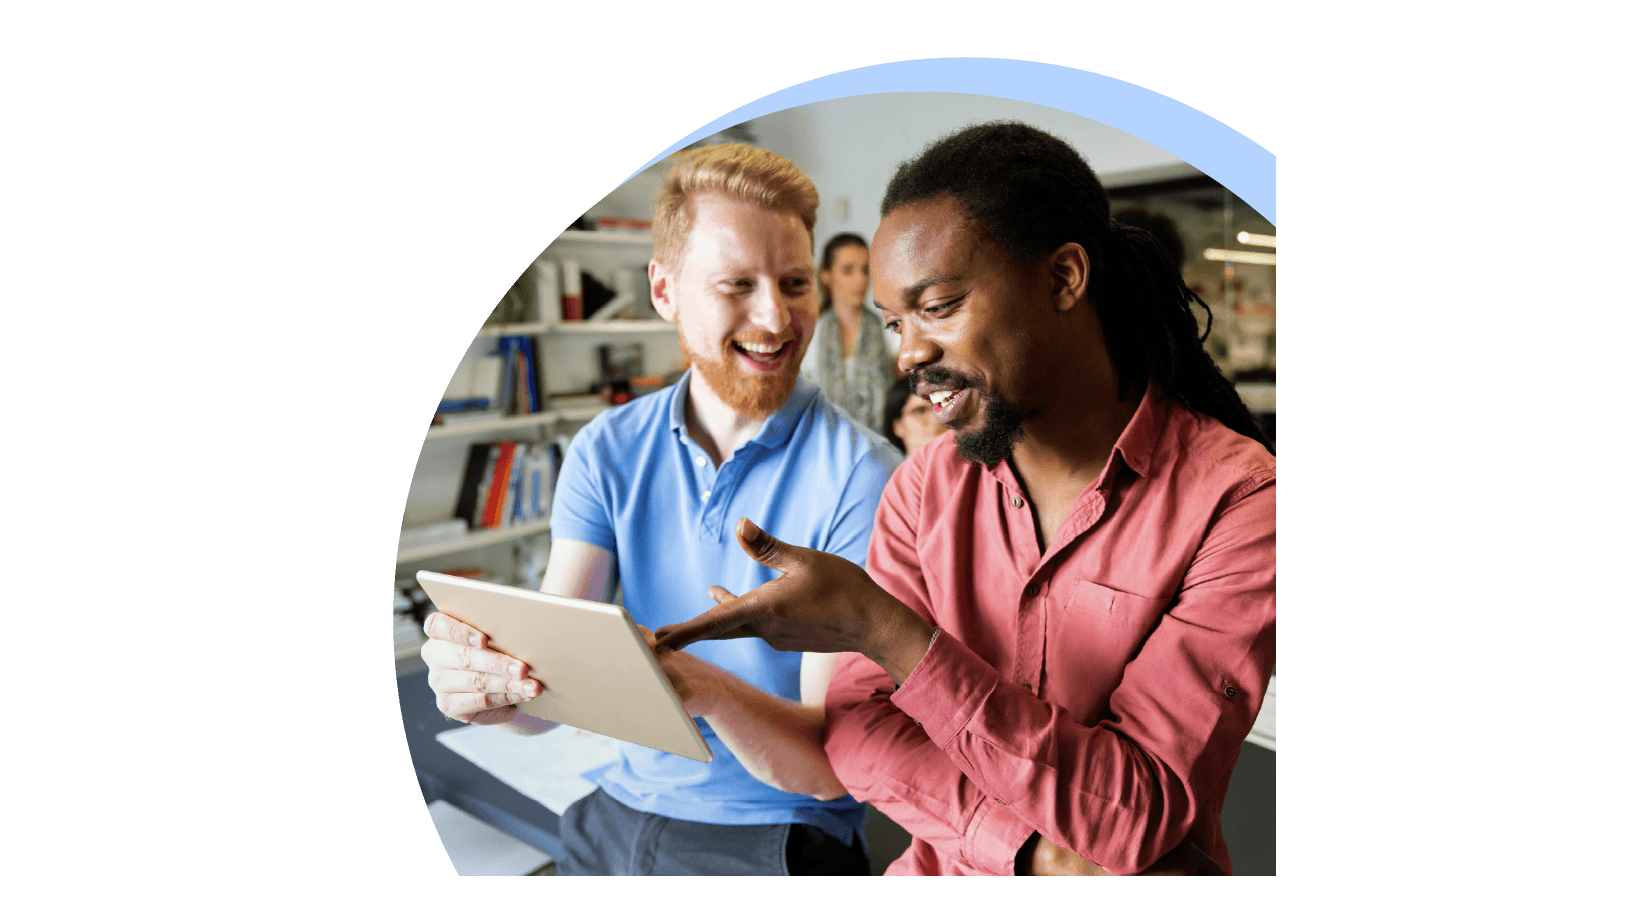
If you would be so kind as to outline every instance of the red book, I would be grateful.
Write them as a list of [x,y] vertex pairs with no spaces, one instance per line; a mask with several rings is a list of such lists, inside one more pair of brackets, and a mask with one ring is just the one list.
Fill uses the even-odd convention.
[[511,414],[528,414],[534,411],[530,404],[530,392],[528,378],[528,370],[524,352],[520,347],[514,346],[514,360],[515,380],[512,407],[504,412]]
[[494,471],[485,505],[483,524],[486,529],[500,528],[501,514],[510,481],[511,468],[516,447],[515,442],[505,441],[497,445],[498,452]]
[[561,320],[566,321],[580,321],[584,319],[583,292],[581,270],[578,260],[566,258],[563,262],[562,273]]

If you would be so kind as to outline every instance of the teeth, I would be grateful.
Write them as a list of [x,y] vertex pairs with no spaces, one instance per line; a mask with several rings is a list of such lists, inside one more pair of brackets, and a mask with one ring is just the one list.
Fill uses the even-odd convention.
[[761,344],[739,343],[736,345],[748,352],[766,355],[771,355],[778,352],[783,346],[783,344]]
[[942,407],[948,402],[954,393],[952,390],[942,390],[930,393],[929,400],[933,403]]

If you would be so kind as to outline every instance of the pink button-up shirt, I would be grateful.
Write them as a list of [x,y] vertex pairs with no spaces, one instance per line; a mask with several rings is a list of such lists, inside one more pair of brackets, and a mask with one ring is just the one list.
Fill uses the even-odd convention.
[[1261,704],[1275,658],[1275,463],[1267,450],[1210,418],[1194,416],[1151,387],[1123,432],[1102,475],[1079,496],[1046,553],[1039,552],[1034,517],[1009,464],[987,468],[961,461],[948,434],[908,459],[893,475],[881,499],[867,563],[873,579],[942,630],[898,692],[878,665],[857,654],[845,654],[827,692],[825,747],[839,778],[854,796],[875,804],[914,836],[912,847],[889,868],[891,874],[1013,874],[1015,854],[1033,831],[1120,875],[1141,871],[1189,836],[1229,873],[1231,864],[1218,820],[1234,763]]

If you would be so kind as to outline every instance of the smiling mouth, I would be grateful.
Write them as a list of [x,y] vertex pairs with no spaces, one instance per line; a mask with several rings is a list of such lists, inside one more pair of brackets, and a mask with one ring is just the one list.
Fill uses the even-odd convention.
[[737,353],[746,358],[756,368],[767,370],[778,368],[790,352],[795,341],[790,340],[779,344],[734,342],[732,345]]
[[948,424],[954,415],[961,400],[967,393],[967,387],[957,389],[937,389],[927,393],[926,398],[933,406],[935,419],[942,424]]

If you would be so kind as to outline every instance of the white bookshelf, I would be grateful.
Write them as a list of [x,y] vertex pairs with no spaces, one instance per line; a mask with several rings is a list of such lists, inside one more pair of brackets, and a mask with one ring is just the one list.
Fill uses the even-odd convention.
[[494,530],[472,530],[462,538],[418,546],[399,548],[395,564],[411,563],[449,554],[476,550],[549,531],[549,520],[544,518],[518,526]]
[[[534,337],[543,398],[539,412],[463,420],[455,413],[428,427],[406,505],[407,524],[415,525],[449,516],[457,500],[470,443],[498,440],[550,440],[570,433],[606,409],[608,405],[578,401],[557,406],[544,393],[575,390],[586,384],[587,359],[602,338],[618,342],[628,338],[660,347],[658,369],[665,370],[676,342],[676,325],[653,317],[643,320],[561,321],[553,308],[533,302],[519,322],[485,324],[476,331],[474,350],[483,349],[478,340],[506,336]],[[584,269],[598,274],[619,266],[641,270],[654,244],[649,231],[603,230],[594,231],[568,230],[559,235],[548,247],[555,260],[577,259]],[[546,534],[547,521],[541,520],[501,530],[472,530],[460,539],[400,548],[396,559],[400,572],[422,561],[473,552],[471,565],[497,571],[506,567],[503,546]]]

